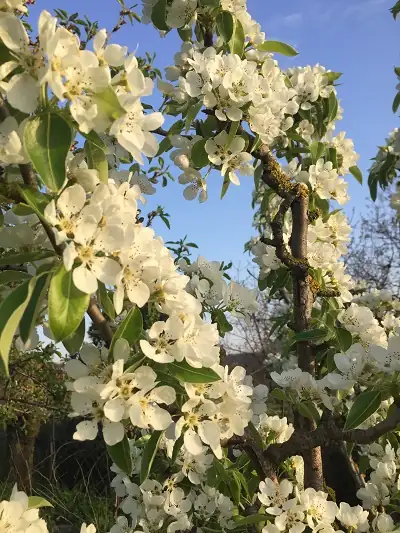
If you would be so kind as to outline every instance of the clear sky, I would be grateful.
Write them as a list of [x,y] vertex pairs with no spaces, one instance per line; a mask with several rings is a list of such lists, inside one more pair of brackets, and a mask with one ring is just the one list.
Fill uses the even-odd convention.
[[[353,139],[360,156],[359,166],[365,172],[376,152],[376,147],[397,124],[398,119],[391,113],[391,104],[394,97],[396,80],[392,67],[400,64],[400,20],[396,24],[388,10],[396,1],[389,0],[248,0],[248,8],[252,16],[260,22],[269,39],[283,40],[296,47],[301,55],[290,59],[278,57],[283,67],[319,63],[335,71],[343,72],[339,94],[345,118],[337,124],[337,132],[343,130]],[[231,186],[224,200],[220,200],[221,177],[215,173],[209,183],[209,200],[203,204],[186,201],[182,195],[183,186],[172,182],[148,201],[148,209],[161,203],[171,215],[171,232],[162,224],[157,223],[155,229],[167,240],[175,240],[187,233],[190,239],[198,244],[200,253],[211,260],[231,260],[244,266],[249,258],[243,255],[243,244],[252,234],[252,219],[251,202],[252,178],[242,177],[240,187]],[[173,62],[173,55],[181,44],[175,31],[162,40],[153,27],[136,24],[123,27],[113,40],[134,50],[138,46],[138,55],[147,51],[157,53],[156,65],[161,69]],[[101,28],[111,29],[118,19],[119,5],[117,0],[38,0],[31,9],[32,19],[43,9],[64,8],[70,13],[77,11],[93,20],[98,20]],[[362,211],[369,192],[349,175],[351,200],[345,210],[349,213]]]

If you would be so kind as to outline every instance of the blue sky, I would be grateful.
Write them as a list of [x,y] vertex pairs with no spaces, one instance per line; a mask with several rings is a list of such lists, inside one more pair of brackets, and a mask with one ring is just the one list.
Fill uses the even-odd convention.
[[[359,166],[365,172],[376,152],[376,147],[398,123],[391,111],[391,103],[394,97],[396,80],[393,71],[394,65],[400,65],[399,22],[395,23],[388,9],[394,4],[393,0],[270,0],[248,0],[248,8],[253,17],[260,22],[269,39],[283,40],[296,47],[300,55],[292,59],[278,57],[283,67],[319,63],[335,71],[343,72],[339,94],[345,117],[337,126],[337,132],[343,130],[353,139],[360,156]],[[161,203],[171,215],[171,232],[161,223],[155,225],[155,230],[167,240],[175,240],[186,234],[199,245],[199,252],[211,260],[232,260],[238,265],[245,266],[249,259],[243,255],[243,244],[252,234],[252,219],[251,202],[252,178],[242,177],[240,187],[231,186],[224,200],[220,200],[221,177],[215,174],[209,182],[209,200],[203,204],[183,200],[181,184],[171,183],[147,202],[149,209]],[[181,44],[174,31],[162,40],[152,27],[136,23],[124,27],[115,37],[114,41],[127,46],[132,50],[139,46],[138,54],[157,52],[156,64],[160,69],[173,63],[173,55]],[[93,20],[98,20],[101,27],[111,29],[118,19],[119,6],[116,0],[38,0],[31,9],[32,21],[42,9],[64,8],[70,13],[77,11]],[[351,200],[346,209],[349,215],[354,210],[358,213],[364,209],[368,192],[349,175]]]

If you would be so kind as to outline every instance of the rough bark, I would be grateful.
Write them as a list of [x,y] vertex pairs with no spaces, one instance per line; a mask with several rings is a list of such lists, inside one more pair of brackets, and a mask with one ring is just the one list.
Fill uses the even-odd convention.
[[[295,332],[300,332],[311,329],[311,315],[313,303],[313,296],[310,286],[308,273],[305,269],[294,266],[292,270],[293,290],[293,324]],[[308,210],[308,194],[304,190],[291,205],[292,217],[292,231],[290,243],[292,256],[302,263],[307,260]],[[310,448],[303,456],[304,462],[304,487],[312,487],[316,490],[323,490],[323,475],[321,447]],[[297,355],[299,368],[315,376],[315,359],[309,341],[297,342]],[[303,433],[311,432],[316,429],[316,423],[297,414],[295,421],[296,430]]]
[[35,445],[41,424],[39,420],[35,417],[27,417],[23,427],[17,425],[13,429],[10,447],[11,460],[14,477],[19,489],[31,494],[32,486],[32,476],[34,460]]

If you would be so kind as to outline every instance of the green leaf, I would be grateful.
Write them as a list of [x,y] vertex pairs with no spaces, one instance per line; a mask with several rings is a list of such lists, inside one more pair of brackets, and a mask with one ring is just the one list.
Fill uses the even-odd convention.
[[43,250],[35,252],[25,252],[14,254],[8,254],[0,258],[0,266],[7,265],[23,265],[30,262],[30,263],[52,257],[55,257],[55,252],[51,250]]
[[313,341],[322,339],[326,337],[327,333],[328,333],[326,329],[315,329],[311,330],[307,330],[296,334],[292,337],[292,341],[295,342]]
[[105,313],[111,320],[114,320],[116,315],[113,303],[104,284],[100,281],[98,284],[98,292],[99,302]]
[[235,470],[231,470],[229,473],[228,480],[228,486],[231,493],[232,497],[233,500],[236,505],[239,505],[240,501],[241,491],[241,484],[240,479]]
[[72,275],[72,270],[68,273],[63,264],[58,269],[51,280],[48,299],[49,303],[49,325],[56,342],[63,340],[71,336],[74,331],[78,328],[84,316],[90,301],[90,295],[82,292],[74,286]]
[[287,281],[289,278],[289,270],[286,268],[281,268],[276,271],[276,276],[274,281],[270,289],[269,296],[272,297],[277,291],[285,286]]
[[333,166],[333,168],[337,169],[338,167],[337,156],[337,152],[336,148],[328,148],[328,161],[332,162]]
[[349,412],[344,427],[345,431],[351,430],[361,425],[364,421],[378,410],[381,404],[381,392],[368,390],[357,396]]
[[239,519],[235,521],[233,525],[233,529],[245,527],[244,526],[252,525],[261,522],[266,522],[271,519],[271,515],[256,514],[255,515],[251,515],[243,518],[240,517]]
[[183,120],[181,119],[180,119],[174,123],[169,129],[168,131],[168,135],[179,134],[182,130],[185,124]]
[[107,147],[106,145],[99,135],[93,130],[91,132],[87,133],[83,133],[80,131],[79,133],[88,141],[97,148],[104,151],[105,152],[107,151]]
[[159,0],[154,6],[152,10],[151,19],[153,23],[156,28],[162,31],[168,31],[169,28],[166,22],[166,12],[167,0]]
[[192,123],[197,116],[199,112],[203,105],[203,104],[202,100],[194,105],[190,106],[190,107],[186,116],[185,123],[185,129],[186,133],[188,132],[192,124]]
[[179,381],[189,383],[194,383],[198,384],[203,383],[209,383],[221,380],[220,376],[213,370],[209,368],[201,367],[203,368],[195,368],[190,366],[187,362],[183,361],[181,362],[177,362],[169,363],[165,365],[170,374],[177,378]]
[[36,321],[42,306],[43,301],[47,291],[50,275],[48,272],[32,279],[32,284],[34,281],[34,287],[27,306],[24,311],[19,327],[20,337],[25,344],[28,340],[32,330],[36,324]]
[[204,137],[211,137],[218,127],[218,121],[214,115],[209,115],[206,119],[206,120],[200,123],[201,132]]
[[269,396],[271,396],[276,399],[280,401],[285,401],[286,397],[286,395],[283,389],[278,388],[274,388],[269,394]]
[[358,166],[353,166],[349,168],[350,173],[355,177],[358,182],[362,185],[363,180],[362,173]]
[[232,122],[230,127],[227,141],[226,146],[227,150],[229,148],[234,138],[235,137],[240,124],[240,121],[235,121],[237,122]]
[[87,140],[85,143],[84,148],[89,169],[93,169],[98,171],[98,176],[101,182],[107,184],[108,182],[108,163],[106,155],[103,149],[99,148],[94,144]]
[[32,215],[34,212],[29,206],[23,203],[18,203],[20,204],[17,204],[12,207],[12,211],[15,215],[20,216],[25,216]]
[[400,77],[400,67],[394,67],[394,71],[397,76]]
[[15,334],[19,325],[24,312],[29,302],[36,280],[32,279],[24,282],[6,296],[0,305],[0,362],[6,375],[8,375],[8,365],[9,351]]
[[393,113],[396,113],[400,105],[400,90],[396,95],[393,101],[392,107]]
[[212,321],[217,323],[218,332],[221,337],[224,337],[226,333],[232,331],[233,327],[226,318],[225,314],[222,310],[218,309],[216,309],[216,310],[212,312]]
[[233,16],[230,11],[221,11],[218,15],[216,20],[218,32],[223,39],[226,44],[231,40],[233,34],[234,26],[234,20]]
[[398,0],[394,6],[390,9],[390,11],[392,14],[394,19],[396,20],[397,17],[400,12],[400,0]]
[[314,421],[318,423],[320,419],[320,415],[313,401],[309,400],[309,401],[300,402],[296,404],[297,409],[300,414],[304,417],[310,420]]
[[221,190],[220,199],[222,200],[226,194],[228,190],[231,183],[230,179],[227,177],[225,177],[223,181],[222,187]]
[[119,468],[129,476],[131,475],[132,471],[132,459],[129,441],[126,435],[125,435],[122,441],[112,446],[107,445],[107,450],[109,455],[113,461],[117,466]]
[[198,168],[202,168],[209,164],[208,154],[205,149],[205,146],[207,139],[201,139],[194,144],[192,148],[191,155],[191,159],[194,166]]
[[291,57],[298,55],[298,52],[291,46],[285,43],[278,41],[271,40],[267,40],[257,47],[258,50],[275,53],[279,53]]
[[148,477],[151,471],[152,466],[162,437],[164,432],[162,431],[154,431],[151,436],[144,449],[141,460],[140,479],[140,484],[142,484]]
[[23,281],[27,279],[30,279],[31,277],[28,273],[20,271],[14,270],[8,270],[0,272],[0,285],[4,285],[12,282]]
[[39,218],[44,219],[44,211],[46,207],[49,203],[51,199],[49,197],[37,190],[35,190],[28,186],[17,186],[21,194],[30,208],[36,213]]
[[183,446],[184,440],[184,434],[182,434],[176,441],[174,444],[173,451],[172,450],[171,464],[173,464],[173,466],[176,462],[176,460]]
[[375,201],[377,197],[377,180],[374,178],[375,177],[370,175],[368,181],[369,190],[370,190],[371,199],[375,202]]
[[309,147],[312,158],[313,164],[315,164],[322,156],[325,150],[325,144],[320,142],[315,142],[309,145]]
[[104,113],[110,120],[114,120],[120,117],[125,114],[125,111],[122,107],[117,96],[114,91],[111,87],[102,92],[94,93],[91,97],[94,102],[98,107],[101,113]]
[[344,328],[338,327],[339,328],[335,328],[336,337],[341,351],[346,352],[351,346],[353,342],[352,336],[350,332]]
[[72,141],[72,131],[68,123],[59,115],[54,113],[47,112],[30,118],[27,122],[24,131],[24,148],[40,178],[45,185],[53,191],[58,191],[64,183],[66,178],[66,160]]
[[342,75],[342,73],[340,72],[328,72],[324,75],[329,79],[327,80],[331,83],[335,81],[341,77]]
[[264,291],[267,287],[268,289],[268,277],[264,277],[266,278],[260,279],[258,281],[258,288],[260,291]]
[[334,91],[332,91],[329,96],[328,101],[328,121],[329,123],[335,120],[336,117],[338,112],[339,107],[337,98]]
[[220,0],[200,0],[200,5],[202,6],[213,7],[213,8],[221,6],[220,5]]
[[83,319],[78,327],[74,333],[69,337],[63,340],[63,344],[69,353],[69,354],[73,355],[79,351],[83,343],[85,335],[85,319]]
[[161,220],[162,220],[169,230],[170,229],[171,229],[170,223],[168,219],[165,215],[160,215]]
[[249,422],[248,427],[250,433],[257,447],[261,450],[263,450],[265,446],[262,438],[260,434],[252,422]]
[[170,138],[167,135],[159,144],[159,149],[156,155],[156,157],[160,156],[160,155],[169,150],[172,146]]
[[177,31],[183,42],[191,41],[192,37],[192,28],[190,27],[184,27],[182,28],[178,28]]
[[38,509],[44,507],[53,507],[53,505],[48,501],[46,499],[39,496],[29,496],[28,501],[28,509]]
[[240,58],[243,56],[245,44],[245,36],[243,27],[240,21],[235,17],[232,37],[229,43],[230,52],[233,54],[237,54]]
[[114,334],[113,337],[110,348],[110,352],[111,354],[116,341],[120,338],[126,339],[131,347],[137,341],[142,334],[143,328],[143,320],[141,310],[135,305],[128,313],[124,320],[120,324]]

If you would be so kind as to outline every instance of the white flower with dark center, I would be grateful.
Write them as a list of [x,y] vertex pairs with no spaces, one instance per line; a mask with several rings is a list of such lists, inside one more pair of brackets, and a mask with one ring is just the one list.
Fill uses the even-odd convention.
[[220,430],[217,423],[210,418],[216,413],[217,408],[215,404],[209,400],[205,400],[200,404],[198,398],[191,398],[182,407],[183,416],[177,421],[175,428],[175,437],[179,438],[184,431],[184,444],[189,453],[196,455],[203,453],[204,448],[202,443],[209,445],[212,450],[218,459],[222,459],[222,449],[220,443]]
[[164,430],[173,422],[171,416],[167,410],[161,408],[159,404],[171,405],[175,402],[176,398],[175,390],[171,387],[167,386],[161,386],[153,388],[155,384],[138,391],[127,402],[129,409],[129,416],[131,421],[134,426],[145,429]]
[[378,370],[390,374],[400,371],[400,337],[396,335],[389,338],[388,343],[387,349],[377,345],[371,344],[369,348],[369,355],[375,362]]
[[328,494],[322,491],[317,491],[312,488],[307,488],[302,492],[298,491],[298,498],[300,505],[302,505],[305,511],[308,525],[311,529],[320,528],[324,525],[332,524],[335,520],[338,508],[335,502],[329,501],[327,500]]
[[183,196],[188,200],[194,200],[198,196],[200,204],[208,199],[207,188],[206,181],[202,177],[201,173],[197,170],[190,168],[186,168],[183,174],[180,175],[178,179],[179,183],[187,185],[183,192]]
[[[184,325],[178,316],[173,315],[168,318],[166,322],[161,321],[155,322],[147,333],[147,340],[140,340],[140,345],[141,349],[146,356],[155,361],[161,363],[165,363],[174,362],[176,350],[173,350],[177,340],[183,335],[184,329]],[[178,352],[179,360],[182,361],[185,355],[179,351]]]
[[284,479],[278,485],[271,478],[266,478],[265,481],[261,481],[259,485],[259,491],[256,496],[265,507],[266,513],[276,516],[280,515],[283,512],[282,507],[292,493],[293,491],[293,484],[288,480]]
[[131,303],[135,303],[140,307],[144,306],[150,298],[150,290],[149,285],[157,279],[159,275],[159,269],[157,261],[154,259],[138,256],[123,265],[122,269],[118,275],[116,281],[116,289],[113,296],[114,306],[117,314],[120,314],[123,308],[123,302],[125,293]]
[[166,20],[167,24],[170,28],[180,28],[184,26],[189,23],[193,16],[195,12],[197,5],[197,0],[173,0],[167,11],[167,16]]

